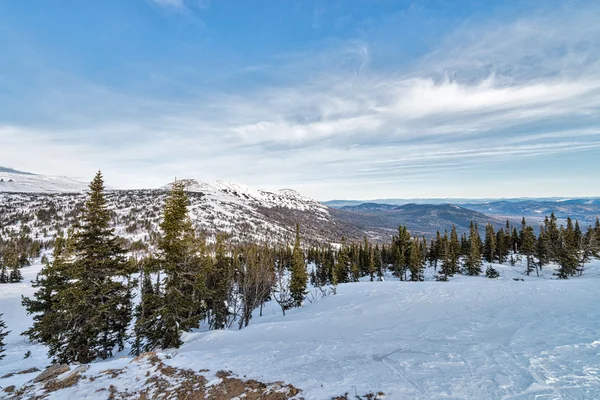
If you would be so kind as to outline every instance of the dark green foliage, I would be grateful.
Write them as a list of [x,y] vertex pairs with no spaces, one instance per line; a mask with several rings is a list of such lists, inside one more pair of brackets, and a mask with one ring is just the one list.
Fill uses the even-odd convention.
[[301,306],[307,291],[306,292],[308,276],[306,269],[306,265],[302,249],[300,245],[300,237],[299,226],[297,223],[296,227],[295,240],[293,250],[290,283],[290,291],[294,306],[299,307]]
[[475,223],[471,222],[469,238],[469,251],[466,257],[465,262],[465,271],[467,275],[474,276],[478,275],[482,272],[481,270],[482,266],[481,255],[481,238],[480,238],[477,225]]
[[22,297],[22,304],[26,309],[28,314],[33,314],[33,326],[21,334],[26,336],[32,341],[38,343],[44,343],[52,347],[58,346],[60,342],[60,338],[56,333],[63,329],[62,313],[61,313],[58,294],[64,292],[69,280],[66,269],[68,262],[72,256],[72,240],[65,239],[61,233],[56,239],[53,252],[53,261],[49,263],[46,259],[46,263],[31,286],[37,289],[33,298]]
[[[131,288],[119,278],[129,276],[128,264],[124,257],[124,252],[110,225],[110,215],[104,195],[104,185],[101,173],[99,171],[90,185],[90,192],[81,217],[81,223],[77,225],[72,239],[73,250],[71,259],[61,261],[60,274],[65,280],[56,294],[46,295],[47,288],[42,288],[42,298],[49,298],[49,302],[37,304],[43,307],[49,304],[50,310],[49,324],[53,327],[54,332],[42,326],[38,330],[34,324],[30,337],[44,341],[48,346],[50,356],[60,363],[78,362],[88,363],[98,358],[105,359],[112,356],[114,349],[122,350],[127,338],[127,330],[131,317]],[[43,315],[39,319],[40,323],[44,323],[45,319]]]
[[424,281],[424,260],[421,255],[420,243],[418,238],[414,238],[409,251],[409,267],[411,274],[411,281]]
[[497,241],[496,234],[494,228],[492,224],[487,224],[485,234],[485,240],[483,248],[483,256],[486,261],[490,263],[494,262],[496,254],[496,239]]
[[224,235],[220,234],[217,237],[215,253],[215,257],[209,277],[208,281],[209,299],[209,307],[211,311],[211,329],[226,329],[230,313],[227,304],[231,291],[233,275],[233,271],[232,258],[227,256]]
[[[175,181],[165,203],[162,220],[160,224],[161,234],[158,241],[158,257],[147,262],[142,275],[141,302],[136,311],[138,318],[135,329],[137,338],[134,351],[157,349],[178,348],[182,343],[180,338],[181,333],[199,326],[201,320],[206,316],[208,304],[207,297],[207,261],[204,242],[197,237],[187,210],[189,202],[183,183]],[[152,285],[149,274],[153,272],[157,274],[157,285]]]
[[5,353],[5,345],[4,341],[6,336],[7,336],[10,331],[5,330],[7,329],[6,324],[2,319],[3,314],[0,314],[0,360],[2,360],[5,356],[4,351]]
[[493,279],[499,277],[499,272],[491,266],[488,266],[486,269],[486,277]]

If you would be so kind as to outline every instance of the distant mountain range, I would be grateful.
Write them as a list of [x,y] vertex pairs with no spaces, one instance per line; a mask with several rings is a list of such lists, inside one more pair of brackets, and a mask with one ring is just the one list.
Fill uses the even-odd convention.
[[398,226],[405,225],[413,235],[433,236],[438,229],[442,232],[446,229],[450,230],[451,226],[455,225],[459,233],[468,232],[471,220],[482,226],[491,223],[498,227],[503,225],[504,221],[473,210],[451,204],[407,204],[399,206],[387,204],[365,203],[358,205],[341,207],[332,213],[338,218],[349,223],[353,223],[359,228],[369,233],[373,236],[387,236],[397,232]]
[[[416,230],[422,230],[426,234],[440,224],[445,228],[451,224],[455,224],[458,230],[468,229],[468,221],[473,220],[480,224],[490,222],[495,225],[504,224],[506,220],[518,225],[524,216],[528,223],[536,228],[543,222],[544,218],[554,212],[561,223],[565,221],[567,217],[578,220],[583,227],[593,225],[600,214],[600,198],[527,198],[525,199],[504,199],[500,200],[480,199],[418,199],[414,202],[406,199],[387,199],[388,203],[378,200],[364,202],[353,200],[334,200],[323,203],[327,205],[338,209],[345,220],[355,219],[363,226],[385,226],[401,224],[408,226],[415,226]],[[359,214],[355,217],[343,215],[347,212]]]

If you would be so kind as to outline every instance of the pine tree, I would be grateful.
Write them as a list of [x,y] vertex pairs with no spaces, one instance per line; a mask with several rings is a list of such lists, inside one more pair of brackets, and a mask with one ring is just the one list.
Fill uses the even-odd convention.
[[308,278],[304,256],[300,244],[300,237],[299,224],[296,224],[295,242],[294,242],[291,274],[290,283],[290,290],[293,301],[293,305],[296,307],[300,307],[307,292],[306,290]]
[[560,243],[559,247],[555,252],[559,266],[558,273],[559,278],[565,279],[575,274],[579,264],[578,255],[578,245],[576,241],[576,233],[571,219],[567,218],[567,229],[560,229],[559,234],[559,239]]
[[[206,293],[205,244],[197,237],[188,213],[189,200],[182,182],[175,181],[165,202],[162,220],[160,224],[161,234],[158,243],[158,251],[157,261],[159,268],[164,274],[164,281],[159,291],[161,298],[161,304],[154,316],[159,321],[149,324],[162,332],[159,342],[150,344],[152,347],[169,348],[178,348],[182,343],[180,338],[181,333],[197,327],[206,314]],[[154,301],[156,297],[148,293],[146,297]],[[156,337],[155,333],[147,333],[151,337]]]
[[110,226],[110,213],[104,195],[104,182],[99,171],[90,185],[90,191],[81,216],[81,223],[76,225],[76,230],[73,237],[73,258],[63,263],[62,272],[68,280],[56,294],[56,301],[53,308],[59,314],[55,332],[51,333],[51,339],[47,344],[49,348],[49,356],[54,357],[57,362],[64,363],[76,362],[88,363],[98,358],[105,359],[112,356],[115,348],[119,351],[123,349],[127,336],[127,330],[131,317],[131,288],[119,278],[130,274],[119,239]]
[[438,276],[437,280],[444,281],[448,281],[448,276],[452,275],[454,266],[452,259],[453,257],[451,253],[450,244],[448,238],[448,234],[446,229],[444,232],[444,236],[440,237],[439,244],[439,252],[441,260],[441,266],[439,272],[440,275]]
[[522,254],[526,256],[527,263],[527,267],[526,272],[528,276],[535,268],[537,276],[539,276],[539,271],[535,262],[533,258],[536,253],[536,241],[535,234],[533,228],[526,224],[525,218],[523,218],[522,224],[522,228],[520,236],[521,246],[520,250]]
[[492,224],[487,224],[486,227],[485,241],[484,244],[483,255],[486,261],[490,263],[494,262],[496,251],[496,234],[494,228]]
[[164,299],[161,295],[160,283],[156,285],[152,284],[151,275],[159,272],[158,261],[151,256],[144,259],[140,262],[140,301],[135,310],[134,342],[132,344],[131,354],[136,356],[144,352],[153,350],[161,345],[164,330],[161,317],[159,318]]
[[337,254],[334,266],[334,270],[332,276],[332,283],[334,286],[340,283],[344,283],[348,282],[348,270],[350,262],[348,254],[348,249],[346,245],[346,241],[344,237],[342,237],[341,246]]
[[209,308],[212,314],[210,323],[211,329],[226,329],[230,315],[230,311],[228,307],[229,296],[231,289],[233,271],[232,258],[227,255],[227,251],[224,234],[218,234],[215,246],[215,258],[209,276],[208,284],[209,294]]
[[0,360],[2,360],[5,356],[4,351],[5,353],[5,345],[4,341],[5,337],[11,332],[6,330],[6,324],[2,319],[3,314],[0,314]]
[[477,225],[472,221],[470,226],[469,243],[469,252],[466,257],[465,264],[466,273],[471,276],[475,276],[480,274],[482,269],[481,252],[481,240],[479,234]]
[[459,273],[459,263],[461,250],[460,249],[460,241],[459,243],[456,227],[455,225],[452,225],[452,228],[450,236],[448,252],[448,257],[449,265],[448,274],[453,275]]
[[420,250],[419,242],[418,238],[414,238],[411,246],[409,252],[409,267],[411,274],[411,281],[424,281],[424,265]]

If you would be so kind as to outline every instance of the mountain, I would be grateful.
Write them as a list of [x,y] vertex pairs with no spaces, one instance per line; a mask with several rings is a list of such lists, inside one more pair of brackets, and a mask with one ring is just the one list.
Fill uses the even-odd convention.
[[[184,181],[190,201],[190,216],[196,226],[210,238],[220,231],[229,234],[236,240],[287,242],[292,240],[296,223],[300,223],[302,236],[316,240],[338,242],[344,236],[350,239],[361,239],[365,233],[350,222],[336,218],[326,206],[291,189],[284,189],[274,192],[253,189],[238,183],[221,181],[203,182],[189,179]],[[47,191],[34,193],[33,186],[30,192],[10,192],[0,193],[0,227],[19,229],[26,224],[34,235],[54,234],[57,228],[65,229],[77,220],[79,209],[84,205],[85,193],[55,193]],[[106,197],[113,214],[113,223],[119,235],[131,241],[142,241],[147,246],[153,246],[161,216],[163,206],[170,184],[161,188],[149,190],[107,190]],[[40,175],[34,175],[38,183]]]
[[471,220],[475,222],[480,226],[480,231],[488,222],[500,227],[504,221],[485,214],[452,204],[407,204],[399,206],[387,204],[365,203],[359,205],[345,206],[331,212],[338,218],[344,221],[350,222],[373,235],[382,235],[395,233],[399,225],[405,225],[412,234],[424,235],[431,237],[439,230],[450,229],[454,223],[459,233],[468,232]]
[[87,188],[87,184],[72,179],[67,177],[59,176],[47,176],[20,171],[5,167],[0,167],[0,192],[27,193],[64,193],[79,192]]
[[580,199],[545,199],[509,200],[494,201],[479,203],[469,203],[460,205],[463,207],[490,215],[499,218],[505,218],[525,217],[530,224],[538,224],[543,222],[544,217],[550,215],[553,211],[558,219],[563,222],[568,217],[579,220],[582,226],[593,225],[600,214],[600,199],[596,198],[582,198]]

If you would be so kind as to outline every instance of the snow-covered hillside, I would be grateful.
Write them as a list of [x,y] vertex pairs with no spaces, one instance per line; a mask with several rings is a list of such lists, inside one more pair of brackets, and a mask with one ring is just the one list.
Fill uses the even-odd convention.
[[[600,300],[600,262],[589,265],[584,276],[567,280],[556,280],[548,266],[540,278],[523,276],[524,266],[495,266],[501,274],[499,279],[459,276],[448,282],[363,282],[338,285],[337,294],[306,303],[303,308],[290,310],[284,318],[275,304],[266,307],[263,318],[255,314],[249,327],[242,330],[195,332],[184,336],[185,344],[180,350],[156,354],[165,365],[201,371],[210,381],[219,370],[230,370],[237,374],[267,382],[283,381],[301,389],[302,398],[322,400],[348,392],[350,396],[382,391],[388,399],[600,399],[600,310],[596,305]],[[33,290],[28,283],[3,285],[0,289],[0,307],[12,332],[8,337],[7,358],[0,362],[0,376],[34,367],[41,369],[48,364],[42,347],[29,344],[18,334],[32,323],[19,304],[21,294],[30,295]],[[114,385],[113,391],[133,393],[144,386],[146,372],[155,371],[147,362],[117,357],[112,360],[94,363],[84,376],[100,375],[103,370],[120,372],[96,379],[82,378],[75,386],[50,393],[49,399],[98,398],[101,389]],[[0,386],[16,385],[18,389],[40,373],[33,372],[0,379]],[[39,265],[23,269],[29,280],[34,277]],[[33,394],[44,386],[39,384],[26,393]],[[33,353],[29,359],[22,359],[28,349]]]
[[7,168],[0,167],[0,192],[40,193],[67,193],[84,191],[87,187],[87,184],[75,180],[64,176],[48,176],[23,172]]
[[[236,240],[271,241],[287,242],[291,240],[295,224],[300,222],[304,236],[318,240],[339,241],[342,236],[360,239],[364,233],[350,224],[340,221],[330,214],[328,208],[316,201],[291,190],[272,192],[251,189],[240,184],[229,182],[200,183],[188,179],[188,193],[190,200],[189,214],[197,226],[211,236],[219,232],[231,234]],[[25,224],[34,235],[45,232],[49,234],[55,233],[56,227],[67,228],[77,219],[78,211],[85,199],[84,193],[0,193],[0,226],[18,231]],[[142,240],[149,244],[158,227],[167,190],[163,188],[155,190],[124,190],[108,191],[106,195],[110,208],[114,212],[113,221],[117,234],[133,241]]]

